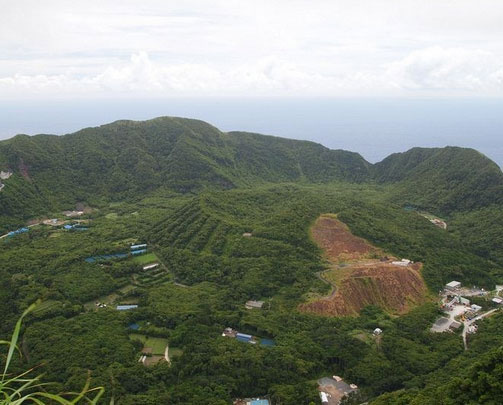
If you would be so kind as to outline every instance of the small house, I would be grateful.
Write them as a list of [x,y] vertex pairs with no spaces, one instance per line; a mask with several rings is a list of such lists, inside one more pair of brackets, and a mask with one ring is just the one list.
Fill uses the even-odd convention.
[[492,302],[496,304],[501,305],[503,303],[503,299],[496,297],[492,299]]
[[481,310],[482,308],[481,306],[474,304],[472,304],[471,307],[472,311],[477,312]]

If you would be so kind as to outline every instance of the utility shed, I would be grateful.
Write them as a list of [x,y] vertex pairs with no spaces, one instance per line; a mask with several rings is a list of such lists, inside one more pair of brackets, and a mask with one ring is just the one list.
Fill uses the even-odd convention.
[[452,281],[446,284],[446,289],[449,290],[456,290],[460,288],[461,287],[461,283],[457,281]]
[[255,309],[253,308],[260,309],[264,305],[264,301],[258,301],[250,300],[246,302],[245,307],[247,309]]

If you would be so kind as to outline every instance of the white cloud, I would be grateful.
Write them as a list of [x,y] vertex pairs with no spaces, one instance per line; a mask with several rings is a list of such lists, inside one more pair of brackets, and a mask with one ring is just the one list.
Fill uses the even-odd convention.
[[451,48],[447,49],[438,46],[414,51],[401,60],[391,63],[388,72],[388,78],[398,87],[405,89],[464,90],[478,92],[495,92],[503,90],[502,76],[503,72],[503,60],[496,57],[489,52],[480,50],[470,50],[459,48]]
[[334,95],[378,93],[389,94],[404,91],[424,91],[483,92],[487,94],[498,94],[503,92],[503,62],[487,51],[433,47],[412,52],[403,58],[386,65],[378,71],[361,71],[331,74],[323,74],[303,68],[275,57],[264,58],[254,63],[227,67],[193,63],[170,64],[154,62],[146,52],[134,53],[128,62],[108,66],[95,75],[66,74],[48,75],[16,75],[0,78],[0,94],[12,96],[17,94],[102,95],[113,95],[121,94],[166,96],[187,95],[289,95]]
[[433,94],[502,95],[503,57],[503,3],[499,0],[383,0],[285,0],[245,2],[234,0],[167,2],[163,0],[85,0],[47,0],[43,2],[32,0],[18,0],[2,6],[0,17],[0,98],[68,97],[161,95],[317,95],[334,96],[363,95],[367,96]]

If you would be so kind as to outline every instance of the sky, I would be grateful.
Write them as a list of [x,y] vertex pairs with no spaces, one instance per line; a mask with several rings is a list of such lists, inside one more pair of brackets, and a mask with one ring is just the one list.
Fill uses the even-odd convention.
[[0,0],[0,100],[27,99],[77,99],[155,97],[452,97],[502,97],[503,91],[503,2],[499,0],[257,0],[251,1],[97,0]]

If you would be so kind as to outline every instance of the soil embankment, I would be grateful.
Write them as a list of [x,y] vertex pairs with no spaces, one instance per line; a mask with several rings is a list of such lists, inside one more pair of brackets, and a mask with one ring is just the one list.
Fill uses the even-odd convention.
[[331,215],[322,215],[312,227],[311,232],[314,241],[323,249],[325,258],[330,263],[330,268],[319,276],[335,288],[331,295],[301,305],[300,310],[328,316],[338,316],[357,315],[362,308],[368,305],[376,305],[392,313],[405,313],[412,307],[427,300],[427,289],[420,273],[421,263],[394,264],[398,259],[394,257],[386,256],[383,252],[366,241],[353,235],[346,225]]

